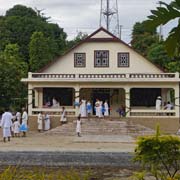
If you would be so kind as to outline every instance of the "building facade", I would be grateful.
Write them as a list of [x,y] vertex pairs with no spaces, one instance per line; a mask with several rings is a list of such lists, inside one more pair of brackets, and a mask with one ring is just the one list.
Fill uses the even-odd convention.
[[[100,28],[77,45],[71,49],[64,55],[58,58],[37,73],[33,73],[29,72],[28,78],[22,79],[22,82],[28,83],[28,111],[29,115],[35,115],[40,111],[45,111],[54,116],[59,116],[61,113],[62,105],[66,107],[68,116],[77,116],[79,113],[79,106],[74,106],[74,102],[78,102],[83,98],[90,101],[94,105],[95,101],[97,98],[103,101],[107,100],[110,106],[110,114],[114,117],[119,116],[117,110],[121,107],[125,107],[126,115],[128,117],[164,117],[168,116],[175,117],[179,117],[179,81],[180,83],[179,73],[166,73],[134,50],[128,45],[103,28]],[[159,111],[155,109],[155,103],[158,96],[162,97],[162,107]],[[164,109],[164,104],[169,101],[174,104],[174,108],[171,110]],[[57,106],[53,103],[57,102]]]

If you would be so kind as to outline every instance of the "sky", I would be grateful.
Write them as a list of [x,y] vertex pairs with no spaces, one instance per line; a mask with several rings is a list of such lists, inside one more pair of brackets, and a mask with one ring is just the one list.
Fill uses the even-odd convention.
[[[101,0],[0,0],[0,15],[5,15],[6,10],[13,7],[14,5],[19,4],[25,5],[34,9],[43,10],[41,11],[45,16],[50,17],[50,22],[57,23],[60,27],[64,28],[64,30],[68,35],[68,39],[72,39],[76,36],[79,31],[89,34],[93,32],[99,28],[100,14],[100,5]],[[137,22],[140,22],[146,19],[149,14],[150,16],[150,10],[155,9],[158,5],[158,0],[118,0],[118,7],[119,13],[120,25],[122,25],[122,40],[128,43],[131,41],[131,33],[133,25]],[[163,35],[166,36],[171,28],[174,26],[175,22],[173,22],[163,27]],[[171,0],[162,0],[167,3],[171,2]],[[110,0],[112,4],[114,0]]]

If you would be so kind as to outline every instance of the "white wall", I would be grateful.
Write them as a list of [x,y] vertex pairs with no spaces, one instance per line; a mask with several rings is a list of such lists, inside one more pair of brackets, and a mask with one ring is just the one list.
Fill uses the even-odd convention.
[[[130,48],[121,43],[115,42],[86,42],[81,45],[73,50],[69,53],[61,58],[53,64],[47,69],[42,72],[44,73],[48,73],[71,74],[69,73],[78,74],[82,73],[87,74],[94,74],[98,73],[102,74],[107,73],[105,74],[112,73],[159,73],[163,72],[147,60],[137,53]],[[94,68],[94,50],[109,50],[109,67],[105,68]],[[130,67],[125,68],[118,68],[117,65],[117,53],[119,52],[129,52],[130,54]],[[86,67],[84,68],[75,68],[74,65],[74,53],[86,53]]]

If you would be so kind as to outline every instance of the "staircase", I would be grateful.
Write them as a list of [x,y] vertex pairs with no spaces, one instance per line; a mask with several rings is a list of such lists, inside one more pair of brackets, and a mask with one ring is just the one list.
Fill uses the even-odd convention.
[[[154,134],[154,130],[151,129],[143,126],[141,125],[134,124],[128,120],[119,120],[97,119],[91,119],[89,120],[85,119],[81,119],[82,123],[81,127],[82,135],[118,135],[116,136],[125,135],[129,135],[135,137],[145,135],[149,135]],[[74,136],[76,133],[76,121],[74,120],[73,122],[69,122],[51,130],[47,132],[44,133],[48,134],[59,135],[70,136]]]

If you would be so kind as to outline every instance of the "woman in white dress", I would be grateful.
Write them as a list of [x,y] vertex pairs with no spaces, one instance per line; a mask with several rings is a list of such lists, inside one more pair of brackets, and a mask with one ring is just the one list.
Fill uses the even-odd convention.
[[102,118],[103,116],[103,102],[101,101],[99,101],[99,109],[98,107],[99,114],[99,118]]
[[105,117],[109,116],[109,106],[107,100],[106,100],[104,104],[104,108],[105,112],[104,110],[104,116],[107,116]]
[[100,109],[100,103],[98,99],[96,99],[95,105],[96,117],[99,117]]
[[86,106],[86,100],[82,99],[81,102],[80,109],[80,113],[81,117],[87,117]]
[[62,112],[60,122],[62,123],[66,123],[67,122],[66,113],[65,107],[62,107]]
[[44,123],[44,130],[47,131],[50,129],[50,117],[48,113],[45,114]]
[[156,100],[156,110],[161,110],[162,101],[161,96],[158,96]]
[[14,134],[15,137],[19,137],[20,133],[20,124],[18,120],[19,119],[16,119],[13,124]]
[[43,129],[43,116],[41,112],[38,114],[37,124],[38,122],[38,130],[40,133]]
[[76,128],[76,132],[79,138],[80,136],[81,138],[81,118],[82,117],[78,116]]
[[22,118],[22,123],[20,127],[20,131],[23,132],[23,137],[27,136],[26,135],[27,129],[28,131],[28,115],[24,107],[22,110],[23,111]]

